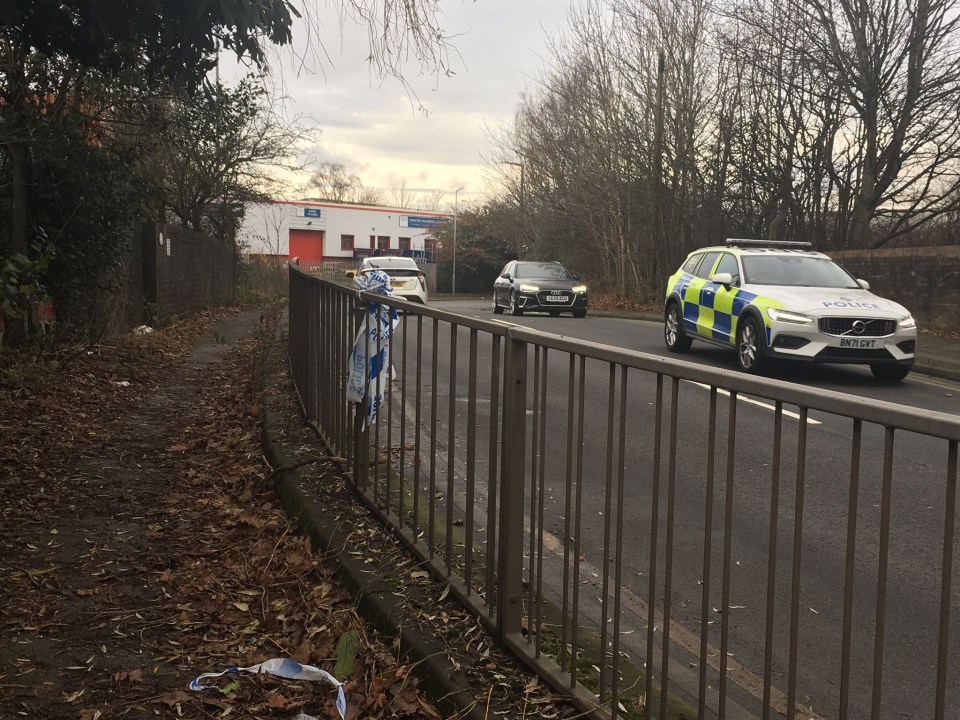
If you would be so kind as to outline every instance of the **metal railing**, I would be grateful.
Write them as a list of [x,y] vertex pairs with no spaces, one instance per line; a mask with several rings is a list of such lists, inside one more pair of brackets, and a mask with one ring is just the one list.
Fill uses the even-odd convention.
[[[332,451],[348,459],[357,492],[492,634],[555,687],[597,717],[804,717],[960,717],[960,635],[955,621],[958,610],[956,485],[960,418],[591,343],[364,294],[290,268],[290,364],[304,410]],[[345,394],[348,361],[366,303],[380,301],[406,311],[388,341],[395,371],[387,376],[381,412],[371,427]]]

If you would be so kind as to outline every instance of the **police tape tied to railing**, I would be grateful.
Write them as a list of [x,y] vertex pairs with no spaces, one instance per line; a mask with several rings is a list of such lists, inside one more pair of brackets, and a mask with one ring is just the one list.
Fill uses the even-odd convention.
[[[389,340],[399,321],[397,309],[371,301],[367,306],[366,317],[370,319],[361,323],[351,355],[346,394],[348,402],[360,403],[367,397],[365,417],[367,425],[371,425],[376,421],[389,377],[394,376],[389,354]],[[362,277],[353,277],[359,290],[392,297],[389,275],[376,269]]]

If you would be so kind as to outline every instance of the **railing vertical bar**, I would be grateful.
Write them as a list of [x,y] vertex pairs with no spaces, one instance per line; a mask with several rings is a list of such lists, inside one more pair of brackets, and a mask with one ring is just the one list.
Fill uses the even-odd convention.
[[[608,363],[608,374],[607,408],[604,474],[602,581],[600,622],[599,677],[599,703],[603,705],[607,702],[608,646],[608,620],[610,616],[610,587],[611,531],[613,491],[614,434],[617,367],[614,363]],[[616,711],[611,707],[612,717],[616,718]]]
[[499,543],[498,584],[500,595],[497,611],[497,631],[499,640],[518,635],[522,628],[523,606],[522,572],[523,564],[523,505],[526,441],[527,344],[508,336],[505,352],[504,383],[503,444],[502,479],[499,485],[500,501]]
[[719,717],[725,717],[727,693],[727,678],[730,619],[729,602],[731,587],[732,537],[736,436],[736,425],[738,396],[736,392],[731,392],[729,398],[727,426],[726,466],[724,496],[724,518],[721,593],[721,636],[719,682]]
[[611,708],[613,719],[617,717],[620,705],[619,699],[620,691],[620,641],[623,557],[625,469],[628,370],[626,366],[621,366],[619,421],[617,487],[616,492],[617,497],[615,545],[614,612],[612,658]]
[[407,462],[406,437],[406,416],[408,353],[408,314],[404,313],[402,317],[402,328],[400,384],[399,423],[398,481],[398,489],[397,514],[400,527],[404,527],[407,523],[404,517],[404,496],[407,490],[406,485],[406,466]]
[[[362,492],[366,492],[369,484],[370,454],[370,440],[371,426],[366,417],[366,409],[370,399],[370,391],[369,382],[364,382],[364,393],[360,403],[355,404],[354,424],[356,441],[355,448],[357,460],[356,465],[356,476],[353,484]],[[361,301],[361,307],[365,310],[362,323],[364,330],[364,370],[368,375],[370,368],[369,362],[370,354],[370,329],[371,317],[365,306]]]
[[848,717],[853,624],[853,603],[855,572],[858,498],[859,491],[862,432],[862,421],[856,418],[853,423],[853,432],[851,444],[850,473],[848,499],[844,593],[842,637],[839,717]]
[[349,369],[349,362],[356,336],[356,327],[353,300],[352,294],[343,294],[341,298],[340,319],[340,336],[344,345],[339,386],[341,402],[340,407],[343,439],[342,452],[352,460],[354,449],[352,442],[353,438],[352,415],[355,406],[346,400],[346,380]]
[[[383,373],[377,373],[374,379],[374,397],[370,404],[371,414],[376,411],[376,419],[372,427],[373,437],[372,449],[373,457],[373,470],[372,475],[374,504],[379,505],[380,501],[381,451],[382,407],[376,407],[377,399],[382,397],[383,393],[382,379]],[[378,360],[382,357],[383,347],[383,338],[382,333],[376,332],[376,352]],[[382,309],[377,304],[376,310],[378,317]],[[373,371],[368,364],[368,373]]]
[[[315,348],[315,362],[313,370],[316,390],[315,395],[315,409],[317,424],[323,437],[327,437],[326,426],[327,407],[323,401],[325,399],[326,379],[324,372],[326,368],[326,355],[329,348],[323,343],[316,343]],[[317,301],[315,311],[315,325],[318,336],[322,337],[326,313],[326,304],[325,299],[327,288],[321,285],[314,285],[315,293]]]
[[583,468],[583,457],[585,413],[586,357],[581,354],[579,378],[577,389],[577,439],[576,484],[573,544],[572,610],[571,615],[572,622],[570,642],[571,650],[570,675],[570,688],[577,684],[577,658],[579,654],[579,624],[580,562],[582,523]]
[[334,454],[338,454],[340,435],[340,390],[339,386],[340,373],[345,366],[339,364],[342,343],[338,342],[339,337],[336,333],[338,318],[337,312],[339,299],[339,295],[330,288],[325,301],[325,308],[323,326],[319,329],[322,342],[327,346],[326,359],[326,368],[324,372],[325,397],[323,403],[325,407],[325,424],[327,435],[327,441]]
[[569,362],[567,388],[567,404],[564,517],[562,542],[564,550],[563,559],[563,575],[561,601],[561,630],[559,663],[562,671],[567,670],[570,659],[567,649],[570,594],[570,567],[573,488],[573,473],[574,407],[576,371],[576,356],[570,353]]
[[378,412],[378,420],[385,404],[386,406],[385,441],[384,445],[385,465],[384,495],[382,503],[388,516],[392,508],[393,473],[393,438],[394,380],[393,376],[394,336],[392,325],[392,315],[396,311],[386,305],[381,311],[385,309],[390,320],[387,320],[390,324],[385,341],[388,361],[382,371],[386,375],[384,400]]
[[668,475],[666,521],[664,586],[663,595],[663,618],[661,660],[660,716],[665,720],[668,703],[669,681],[669,664],[670,636],[672,609],[672,588],[673,566],[675,503],[676,496],[677,448],[679,390],[680,378],[673,377],[671,387],[671,407],[668,446]]
[[347,293],[338,293],[339,303],[337,310],[336,333],[335,337],[341,349],[337,367],[339,372],[336,379],[337,385],[338,400],[336,410],[339,417],[339,445],[337,453],[350,459],[353,449],[351,444],[352,436],[351,412],[353,404],[347,401],[346,382],[348,376],[350,360],[356,333],[351,295]]
[[544,511],[546,496],[545,488],[546,446],[546,435],[547,417],[546,406],[549,350],[545,347],[542,354],[542,362],[540,388],[540,433],[538,445],[541,455],[538,480],[537,563],[535,583],[536,591],[536,654],[538,658],[542,649],[543,627],[543,578],[544,534]]
[[888,426],[885,428],[884,445],[884,463],[883,467],[878,568],[877,582],[875,634],[873,666],[873,681],[871,711],[871,719],[879,720],[881,712],[882,684],[885,630],[885,615],[890,537],[890,521],[892,498],[893,457],[895,428]]
[[341,298],[340,321],[340,333],[344,346],[339,387],[341,401],[340,410],[342,417],[343,451],[351,458],[354,450],[352,443],[353,438],[352,413],[354,405],[346,400],[346,381],[349,370],[349,362],[355,341],[357,331],[352,294],[343,294]]
[[537,521],[538,516],[537,507],[537,492],[538,464],[540,456],[539,437],[540,405],[539,401],[540,385],[540,367],[542,348],[538,345],[534,345],[534,352],[533,394],[532,443],[531,451],[529,522],[530,526],[527,576],[528,580],[527,589],[527,624],[528,630],[526,638],[528,644],[534,644],[534,624],[537,611],[535,600],[537,591],[535,579],[536,565],[536,553],[538,532]]
[[332,385],[331,419],[331,427],[332,447],[334,454],[344,456],[343,447],[344,436],[343,431],[343,391],[340,386],[341,374],[347,366],[343,353],[344,344],[342,330],[342,317],[343,293],[334,293],[332,297],[329,321],[326,334],[333,345],[331,375],[329,381]]
[[706,702],[709,638],[709,611],[711,584],[712,550],[712,530],[713,526],[717,413],[717,387],[710,386],[709,405],[706,476],[705,480],[704,537],[702,575],[698,702],[698,718],[706,718]]
[[807,407],[801,407],[799,415],[794,512],[794,526],[792,556],[792,576],[790,614],[790,627],[787,711],[788,720],[794,720],[797,708],[796,704],[799,639],[799,613],[801,584],[804,495],[808,416]]
[[445,565],[447,578],[453,576],[454,563],[454,498],[456,483],[456,424],[457,380],[457,353],[459,326],[450,324],[449,373],[448,424],[447,455],[447,478],[445,498]]
[[775,401],[773,445],[771,468],[770,514],[768,529],[768,539],[765,622],[764,677],[762,720],[769,720],[771,706],[774,626],[775,616],[776,580],[780,493],[783,410],[783,402]]
[[467,446],[465,528],[465,542],[464,549],[465,561],[464,565],[466,589],[468,595],[473,593],[473,573],[474,527],[475,510],[474,506],[476,463],[477,365],[478,333],[477,329],[470,329],[470,345],[468,381]]
[[[308,347],[307,386],[307,394],[305,399],[307,407],[306,413],[309,420],[314,421],[318,420],[317,413],[316,363],[319,346],[319,342],[311,342]],[[317,297],[319,289],[316,285],[311,284],[308,291],[309,299],[309,321],[312,332],[316,333],[319,325],[317,316],[319,304]]]
[[422,380],[423,370],[423,315],[416,315],[416,333],[415,391],[414,412],[415,417],[414,430],[413,470],[412,511],[412,536],[415,542],[420,536],[422,528],[420,518],[420,501],[422,469],[421,454],[422,450],[421,443],[422,404],[423,398]]
[[935,720],[945,720],[945,703],[949,662],[950,617],[951,609],[954,537],[955,533],[958,468],[958,442],[950,442],[948,447],[947,472],[945,494],[944,532],[941,591],[939,622],[939,637],[936,698],[935,703]]
[[651,712],[650,704],[653,694],[654,643],[655,639],[657,558],[659,525],[659,507],[661,443],[663,404],[663,375],[658,373],[656,384],[655,414],[652,455],[653,459],[652,474],[651,501],[650,554],[649,558],[647,634],[645,666],[645,697],[648,705],[647,712]]
[[490,410],[487,510],[487,518],[486,585],[485,590],[488,618],[493,618],[496,605],[495,589],[497,584],[495,574],[497,551],[497,504],[499,471],[498,460],[499,456],[500,398],[501,368],[501,339],[499,335],[493,335],[491,339]]
[[[332,360],[331,355],[334,350],[332,343],[321,342],[320,361],[318,368],[318,384],[321,389],[319,396],[324,435],[329,443],[331,439],[330,424],[332,406],[331,399],[331,380]],[[319,312],[320,320],[318,327],[318,332],[321,338],[329,337],[329,329],[331,312],[330,301],[330,292],[328,288],[321,287],[322,305]]]
[[346,343],[342,331],[342,308],[344,300],[342,293],[332,292],[328,305],[328,313],[327,326],[323,334],[324,342],[331,344],[329,376],[327,380],[330,392],[327,404],[330,424],[331,447],[335,455],[342,455],[344,436],[345,371],[348,366],[345,354]]
[[428,531],[429,559],[435,557],[436,533],[437,444],[438,406],[438,391],[439,327],[440,320],[433,318],[432,327],[431,399],[430,430],[429,496]]

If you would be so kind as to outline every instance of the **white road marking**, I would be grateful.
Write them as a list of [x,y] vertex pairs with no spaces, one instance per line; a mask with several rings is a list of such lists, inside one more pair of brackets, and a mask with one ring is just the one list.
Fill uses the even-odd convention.
[[[738,399],[746,403],[752,404],[772,411],[776,411],[776,406],[742,395],[738,395]],[[799,420],[801,415],[792,411],[782,410],[782,415]],[[702,383],[684,380],[684,382],[709,390],[712,386]],[[807,423],[811,425],[819,425],[823,422],[807,417]],[[717,392],[722,395],[729,396],[730,392],[724,389],[718,388]]]

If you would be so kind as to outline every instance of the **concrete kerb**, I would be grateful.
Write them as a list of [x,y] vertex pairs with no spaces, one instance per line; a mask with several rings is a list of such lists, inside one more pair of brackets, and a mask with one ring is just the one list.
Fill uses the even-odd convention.
[[423,689],[443,712],[470,720],[484,720],[486,707],[468,678],[452,664],[447,655],[445,645],[434,636],[424,633],[402,608],[389,580],[391,576],[387,569],[355,559],[345,552],[348,537],[336,515],[320,505],[307,488],[306,481],[298,469],[284,470],[294,464],[276,440],[278,423],[274,413],[265,410],[262,424],[264,453],[271,466],[277,470],[273,480],[287,514],[296,520],[299,532],[310,537],[316,551],[334,558],[338,567],[334,576],[355,597],[358,613],[384,635],[399,639],[401,654],[415,664],[414,671]]

